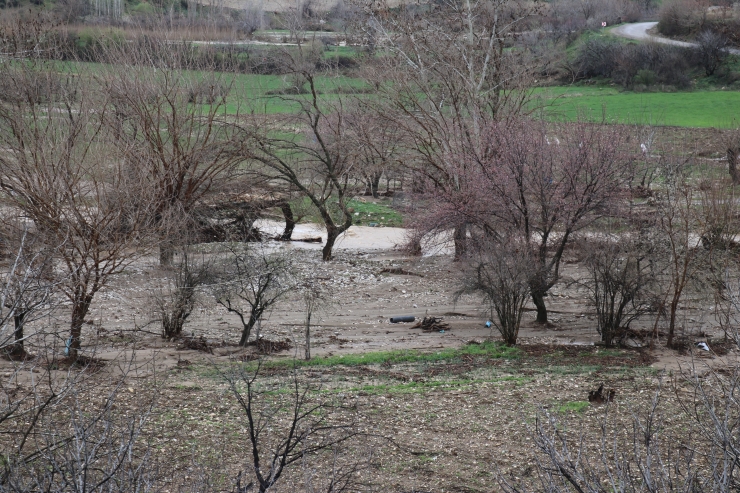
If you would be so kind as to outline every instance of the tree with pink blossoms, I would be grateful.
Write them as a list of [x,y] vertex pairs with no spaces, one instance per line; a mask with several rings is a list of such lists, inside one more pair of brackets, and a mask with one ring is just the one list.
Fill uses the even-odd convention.
[[453,225],[464,223],[470,225],[467,240],[473,248],[490,248],[491,244],[510,242],[512,234],[527,249],[534,266],[529,283],[531,298],[537,310],[537,322],[547,324],[548,316],[544,298],[561,277],[561,264],[566,247],[577,233],[598,219],[613,213],[616,199],[625,188],[631,161],[623,151],[624,137],[619,127],[584,123],[564,124],[550,124],[529,119],[496,122],[486,129],[485,152],[481,155],[461,155],[454,158],[460,180],[458,189],[439,189],[415,224],[419,235],[438,236]]

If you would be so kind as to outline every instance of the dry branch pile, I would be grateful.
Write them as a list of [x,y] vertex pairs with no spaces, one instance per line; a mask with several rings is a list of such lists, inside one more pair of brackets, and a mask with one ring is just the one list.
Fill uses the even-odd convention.
[[449,324],[442,322],[443,318],[433,317],[425,317],[419,322],[418,322],[409,328],[413,329],[421,329],[426,332],[438,331],[449,330],[450,328]]

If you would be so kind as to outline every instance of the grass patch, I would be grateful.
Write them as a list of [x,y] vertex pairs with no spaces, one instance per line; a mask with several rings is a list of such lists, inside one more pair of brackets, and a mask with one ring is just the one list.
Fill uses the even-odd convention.
[[[371,224],[376,226],[399,227],[403,224],[403,216],[398,212],[385,203],[379,203],[354,199],[348,202],[348,206],[353,212],[353,224],[367,226]],[[299,214],[302,212],[301,222],[305,222],[322,224],[323,220],[316,209],[308,198],[298,199],[291,204],[294,211]],[[330,210],[337,221],[341,221],[341,215],[335,201],[329,205]]]
[[737,118],[737,109],[740,105],[740,91],[653,92],[635,92],[621,91],[613,87],[559,86],[555,87],[535,89],[533,93],[533,107],[539,106],[547,118],[574,121],[580,117],[592,121],[601,121],[604,117],[607,121],[623,123],[648,123],[652,124],[685,127],[705,127],[728,128],[733,126],[733,119]]
[[[294,82],[292,77],[288,75],[270,75],[227,73],[221,73],[221,82],[224,86],[233,85],[231,93],[227,97],[223,110],[223,114],[249,113],[254,112],[258,114],[273,114],[296,113],[301,109],[296,99],[308,99],[308,95],[289,96],[275,95],[280,91],[291,87]],[[340,97],[338,93],[361,92],[365,91],[368,86],[361,79],[349,77],[342,75],[325,75],[315,77],[316,88],[321,95],[321,99],[328,102],[335,101]],[[103,73],[107,66],[101,63],[61,61],[63,62],[53,62],[58,71],[64,74],[95,75]],[[183,75],[197,79],[205,76],[205,72],[195,71],[183,71]],[[156,73],[152,68],[152,74]]]
[[575,412],[580,413],[584,412],[589,406],[589,403],[584,401],[570,401],[572,402],[567,402],[561,405],[556,410],[561,413]]
[[511,359],[517,359],[521,356],[518,348],[506,346],[496,342],[486,342],[481,344],[472,344],[457,348],[448,348],[433,353],[414,350],[402,350],[375,352],[341,355],[316,358],[308,361],[302,360],[276,360],[264,362],[263,366],[267,367],[284,366],[313,367],[329,367],[341,365],[348,366],[412,363],[427,363],[458,360],[465,356]]

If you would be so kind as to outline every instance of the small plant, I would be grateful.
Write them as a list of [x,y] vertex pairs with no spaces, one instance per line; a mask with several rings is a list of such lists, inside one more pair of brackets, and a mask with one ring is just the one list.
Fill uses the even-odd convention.
[[647,86],[652,86],[656,81],[656,75],[654,71],[647,69],[643,69],[638,71],[634,78],[635,84],[641,84]]
[[571,401],[560,405],[557,409],[559,413],[565,413],[572,412],[581,413],[585,411],[589,406],[589,402],[583,401]]

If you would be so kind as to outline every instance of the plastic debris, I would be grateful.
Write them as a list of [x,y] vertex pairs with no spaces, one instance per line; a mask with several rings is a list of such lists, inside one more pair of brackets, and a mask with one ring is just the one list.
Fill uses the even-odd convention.
[[696,347],[702,350],[706,351],[710,351],[710,349],[708,345],[704,342],[697,342],[696,345]]

